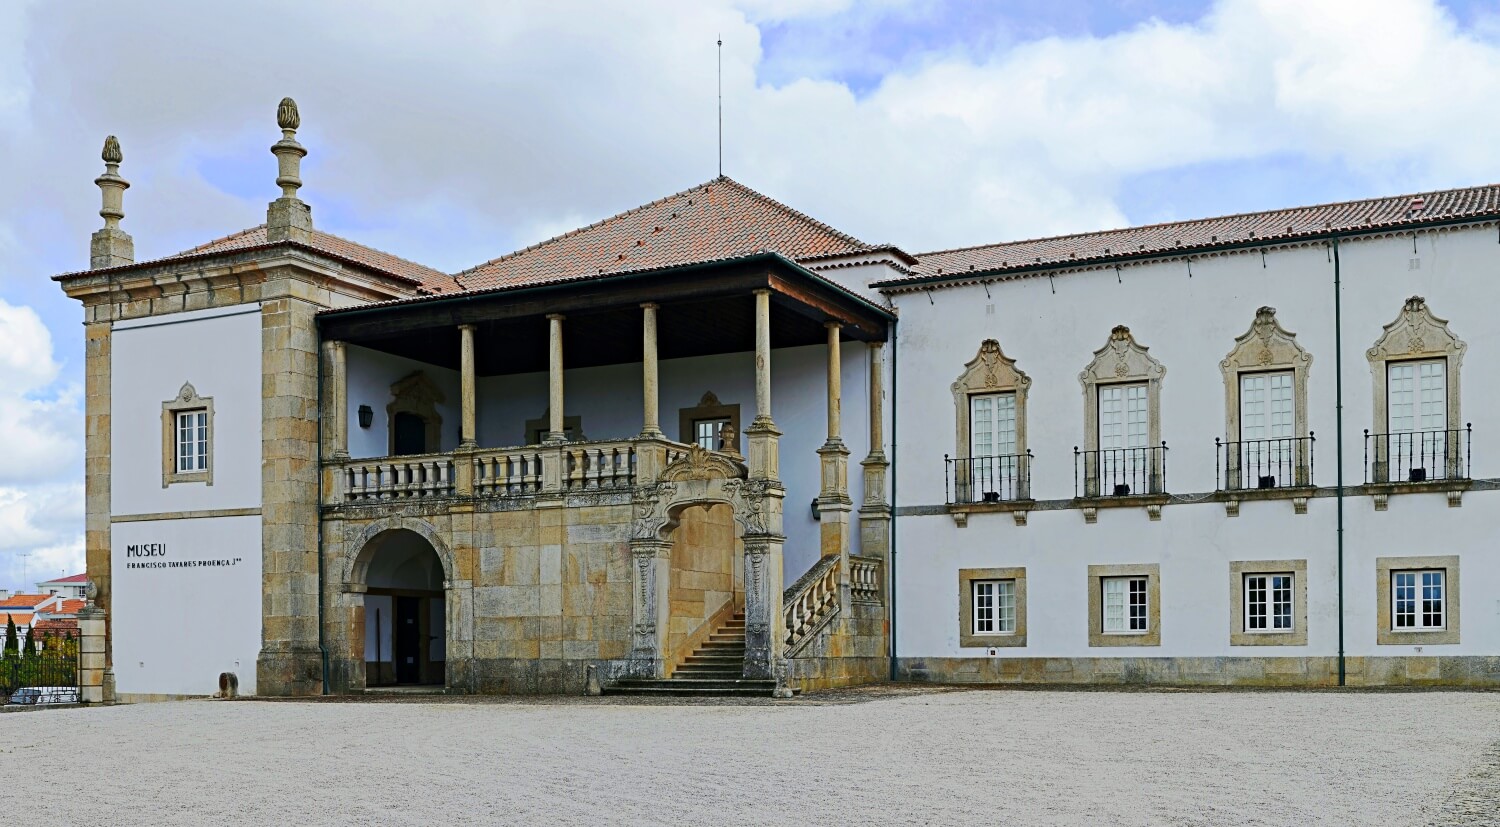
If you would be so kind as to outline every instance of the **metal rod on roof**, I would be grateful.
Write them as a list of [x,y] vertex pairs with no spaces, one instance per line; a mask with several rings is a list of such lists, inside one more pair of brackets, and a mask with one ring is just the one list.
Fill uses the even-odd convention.
[[724,35],[719,35],[718,40],[718,177],[724,177]]

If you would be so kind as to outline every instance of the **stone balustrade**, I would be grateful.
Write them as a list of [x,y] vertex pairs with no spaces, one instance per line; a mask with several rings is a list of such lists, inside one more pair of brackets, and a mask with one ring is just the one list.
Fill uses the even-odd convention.
[[792,653],[795,646],[816,631],[839,610],[839,556],[829,556],[823,558],[786,591],[783,598],[783,615],[788,656]]
[[453,453],[331,461],[324,466],[331,471],[332,490],[325,492],[325,503],[331,504],[454,497],[506,497],[617,491],[627,491],[639,483],[651,483],[660,470],[688,453],[690,446],[657,438],[635,439],[491,449],[460,449]]
[[883,571],[883,559],[851,555],[849,559],[850,563],[850,584],[851,600],[855,602],[877,604],[884,604]]
[[343,496],[346,501],[353,502],[400,500],[443,497],[453,495],[455,487],[453,458],[448,455],[421,455],[343,462]]

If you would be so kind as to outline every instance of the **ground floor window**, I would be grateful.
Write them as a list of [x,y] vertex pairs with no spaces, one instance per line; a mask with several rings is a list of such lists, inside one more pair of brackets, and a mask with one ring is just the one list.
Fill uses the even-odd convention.
[[1459,560],[1457,555],[1440,556],[1376,558],[1377,607],[1377,645],[1397,645],[1456,644],[1460,642],[1459,615]]
[[965,647],[1013,647],[1026,645],[1026,570],[1022,567],[1007,568],[960,569],[958,585],[959,645]]
[[1293,613],[1293,575],[1288,574],[1256,574],[1244,576],[1245,631],[1249,632],[1288,631],[1294,628]]
[[1428,570],[1424,571],[1401,571],[1392,573],[1392,615],[1395,629],[1428,630],[1439,630],[1445,628],[1444,595],[1444,570]]
[[1103,612],[1103,631],[1107,633],[1142,632],[1148,630],[1148,610],[1147,577],[1131,577],[1126,578],[1105,578],[1103,584],[1104,601]]
[[1012,634],[1015,630],[1015,580],[981,580],[972,583],[974,605],[973,628],[974,634]]
[[1114,564],[1088,566],[1088,630],[1090,646],[1160,646],[1160,568],[1158,564]]

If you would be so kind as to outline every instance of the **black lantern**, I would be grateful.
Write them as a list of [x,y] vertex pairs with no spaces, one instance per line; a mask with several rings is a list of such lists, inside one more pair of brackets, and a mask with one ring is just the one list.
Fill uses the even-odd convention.
[[368,405],[360,405],[357,411],[359,427],[366,429],[371,427],[373,420],[373,409]]

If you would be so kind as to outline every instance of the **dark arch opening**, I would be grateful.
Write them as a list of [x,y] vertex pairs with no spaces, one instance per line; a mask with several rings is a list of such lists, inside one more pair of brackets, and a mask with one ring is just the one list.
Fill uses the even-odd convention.
[[396,528],[373,537],[364,555],[364,659],[366,687],[393,686],[442,685],[446,682],[446,606],[442,560],[427,539],[412,531]]

